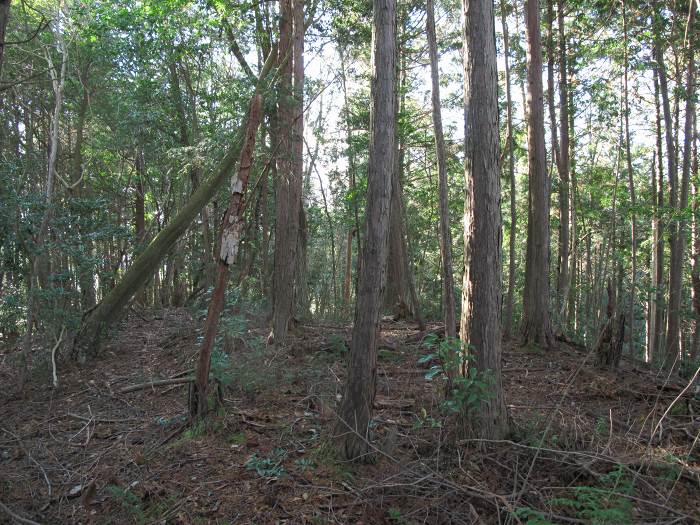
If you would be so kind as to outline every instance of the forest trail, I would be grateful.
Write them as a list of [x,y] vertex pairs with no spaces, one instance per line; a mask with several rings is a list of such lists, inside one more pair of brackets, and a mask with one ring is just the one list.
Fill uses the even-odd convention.
[[[186,309],[131,313],[117,330],[96,367],[61,369],[59,389],[49,389],[50,375],[31,382],[23,399],[0,398],[0,501],[22,516],[43,523],[499,523],[526,523],[546,514],[556,522],[587,523],[689,523],[700,522],[697,398],[687,394],[658,422],[685,385],[666,384],[657,373],[625,358],[616,374],[592,370],[593,356],[565,343],[555,355],[505,344],[503,362],[505,398],[514,430],[512,441],[476,442],[450,436],[441,407],[444,389],[442,379],[426,380],[427,365],[417,363],[429,351],[421,345],[421,332],[403,323],[383,323],[374,421],[379,457],[377,466],[342,463],[326,455],[323,443],[331,427],[345,372],[344,359],[349,326],[300,326],[292,336],[289,349],[276,350],[263,344],[268,331],[257,319],[231,318],[223,345],[231,358],[215,357],[213,371],[226,383],[223,408],[212,419],[212,429],[186,428],[187,384],[172,384],[124,392],[128,387],[155,379],[185,377],[197,358],[199,323]],[[0,363],[0,378],[5,386],[12,371],[6,356]]]

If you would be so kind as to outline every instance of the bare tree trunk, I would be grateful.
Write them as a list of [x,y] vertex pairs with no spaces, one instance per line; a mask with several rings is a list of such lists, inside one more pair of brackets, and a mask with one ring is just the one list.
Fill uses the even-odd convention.
[[547,174],[544,132],[544,116],[542,74],[542,57],[539,8],[539,0],[526,0],[525,10],[526,16],[528,66],[527,71],[529,91],[527,100],[529,123],[529,168],[528,231],[526,253],[525,281],[523,299],[523,321],[522,326],[523,344],[536,344],[544,348],[553,348],[555,344],[549,313],[549,232],[550,186]]
[[[439,196],[439,208],[440,220],[439,224],[441,263],[443,317],[445,326],[445,336],[454,339],[456,335],[456,323],[452,252],[452,243],[450,225],[448,181],[445,154],[445,146],[442,123],[438,60],[434,8],[434,0],[427,0],[426,8],[427,14],[427,34],[431,72],[432,104],[432,111],[438,172]],[[510,99],[508,99],[508,111],[510,116]],[[507,91],[510,97],[510,91],[508,86]]]
[[[547,18],[546,22],[547,32],[546,40],[547,48],[547,101],[550,121],[551,165],[555,165],[559,176],[560,182],[558,195],[559,199],[559,226],[556,283],[557,296],[556,301],[557,313],[563,312],[565,303],[563,296],[564,284],[568,278],[568,189],[565,184],[565,177],[569,177],[562,172],[562,152],[559,144],[557,128],[557,117],[555,105],[555,96],[554,69],[555,59],[554,30],[553,24],[555,16],[553,6],[555,0],[547,0]],[[559,318],[560,329],[564,329],[565,323]],[[550,179],[555,169],[550,169]]]
[[359,267],[362,257],[362,245],[360,229],[359,215],[357,203],[357,187],[355,179],[355,159],[352,141],[352,130],[350,120],[348,92],[347,85],[345,59],[344,53],[341,47],[340,51],[341,75],[341,80],[343,92],[344,110],[344,116],[346,132],[346,141],[348,161],[348,169],[350,189],[353,197],[352,202],[355,225],[354,229],[357,248],[357,261],[358,267],[356,271],[359,273]]
[[[666,351],[665,366],[674,367],[678,364],[680,357],[680,313],[682,297],[683,257],[685,241],[685,221],[681,216],[670,225],[671,234],[670,239],[671,252],[669,276],[669,287],[668,320],[666,338]],[[685,138],[681,185],[679,198],[677,184],[677,176],[674,172],[676,167],[669,165],[669,177],[671,181],[671,189],[670,206],[680,212],[687,207],[690,172],[692,136],[692,121],[695,109],[694,91],[695,83],[695,68],[694,53],[690,51],[688,61],[686,83],[686,109],[684,133]],[[690,28],[689,42],[693,42],[693,25],[695,10],[690,8],[687,27]],[[659,63],[662,95],[664,94],[665,75],[663,65]],[[667,141],[671,130],[667,123]],[[673,152],[675,148],[666,146],[669,152]],[[668,154],[669,160],[675,156]]]
[[377,363],[377,343],[382,300],[385,284],[390,205],[392,188],[392,172],[394,164],[394,143],[396,139],[395,72],[395,33],[396,9],[395,0],[373,0],[373,61],[371,123],[366,217],[365,224],[366,233],[363,260],[359,274],[355,315],[348,365],[348,373],[342,401],[338,413],[334,444],[341,456],[350,460],[371,461],[373,456],[370,452],[370,423],[376,389]]
[[304,98],[304,25],[304,0],[293,0],[294,23],[293,34],[293,79],[294,101],[294,122],[292,130],[293,166],[293,180],[296,185],[299,198],[298,208],[299,226],[297,239],[298,245],[297,249],[296,302],[301,318],[310,315],[309,308],[308,272],[307,260],[308,238],[307,224],[303,193],[304,163]]
[[559,40],[559,59],[560,131],[559,175],[560,179],[560,213],[559,266],[560,270],[558,275],[559,313],[562,329],[566,327],[568,318],[573,312],[567,312],[567,302],[570,291],[575,262],[575,255],[572,261],[570,245],[572,234],[575,240],[575,224],[571,216],[573,206],[571,205],[573,192],[570,187],[572,173],[571,164],[568,80],[568,68],[566,38],[564,23],[564,13],[563,0],[557,0],[557,11]]
[[[329,230],[329,239],[331,247],[331,259],[333,303],[333,310],[337,309],[339,302],[337,286],[337,271],[336,256],[335,233],[332,217],[329,210],[326,194],[320,172],[316,168],[316,172],[323,201],[324,210]],[[352,234],[350,231],[348,238],[348,249],[350,264],[351,266],[351,252]],[[346,285],[349,290],[350,280],[349,274],[347,274],[344,284],[343,293],[345,293]],[[332,186],[331,191],[332,194]]]
[[299,228],[299,210],[301,202],[301,189],[302,181],[296,177],[294,157],[295,153],[293,136],[297,105],[289,100],[294,96],[293,76],[294,70],[294,48],[293,44],[294,22],[294,10],[298,5],[291,0],[280,0],[279,74],[278,133],[279,146],[277,156],[276,206],[275,247],[273,282],[273,310],[271,339],[278,344],[284,344],[293,315]]
[[655,111],[656,115],[656,156],[658,177],[657,181],[656,208],[655,266],[653,270],[655,274],[654,326],[652,332],[652,343],[649,353],[650,361],[661,354],[662,337],[664,325],[664,304],[665,290],[664,267],[664,233],[665,223],[663,219],[664,197],[663,142],[662,138],[660,97],[658,75],[658,68],[654,68]]
[[218,329],[220,317],[223,308],[230,265],[236,261],[244,227],[243,208],[243,200],[252,166],[257,131],[261,119],[262,105],[262,96],[256,93],[251,102],[246,131],[238,165],[238,173],[232,189],[229,205],[222,223],[216,281],[205,324],[203,341],[200,350],[194,385],[190,398],[190,415],[193,420],[206,418],[208,410],[208,389],[212,350]]
[[[394,166],[390,210],[389,247],[387,269],[387,284],[384,300],[385,307],[389,310],[394,312],[394,320],[412,318],[418,323],[420,330],[425,329],[411,271],[406,226],[407,219],[403,201],[402,176],[404,169],[405,148],[403,136],[397,134],[395,145]],[[405,99],[404,94],[406,68],[405,57],[400,45],[397,45],[396,103],[396,113],[400,114],[404,107]],[[404,30],[402,21],[402,32]]]
[[500,4],[501,12],[501,22],[503,30],[504,49],[506,100],[506,130],[507,138],[506,146],[508,153],[508,162],[510,205],[509,250],[509,264],[507,296],[504,313],[503,326],[506,337],[510,337],[512,331],[515,281],[515,249],[517,220],[514,142],[514,133],[512,119],[513,108],[511,90],[510,57],[510,46],[507,19],[507,6],[505,0],[501,0]]
[[[697,359],[700,354],[700,224],[698,218],[698,214],[700,211],[700,204],[698,201],[700,194],[698,183],[694,181],[693,188],[693,261],[691,283],[692,281],[692,301],[693,309],[695,314],[693,336],[690,357],[692,363],[697,363]],[[697,143],[698,139],[697,128],[697,115],[695,115],[693,121],[693,131],[692,150],[693,158],[691,171],[696,181],[698,174],[698,156]]]
[[629,100],[628,79],[629,63],[628,52],[627,19],[626,4],[623,0],[622,10],[623,22],[624,44],[624,69],[623,84],[625,135],[625,143],[626,161],[631,209],[631,287],[629,299],[628,316],[627,323],[629,327],[630,338],[629,336],[630,353],[634,354],[635,346],[635,305],[637,262],[637,225],[635,207],[636,209],[636,199],[631,151],[631,142],[629,126]]
[[464,414],[467,434],[486,439],[501,439],[508,433],[508,423],[503,394],[501,374],[501,333],[500,306],[501,284],[501,232],[497,71],[493,3],[489,0],[463,0],[464,29],[463,40],[465,105],[468,117],[465,123],[465,193],[464,232],[465,254],[460,336],[465,347],[474,349],[474,363],[479,374],[491,374],[488,398],[472,414]]

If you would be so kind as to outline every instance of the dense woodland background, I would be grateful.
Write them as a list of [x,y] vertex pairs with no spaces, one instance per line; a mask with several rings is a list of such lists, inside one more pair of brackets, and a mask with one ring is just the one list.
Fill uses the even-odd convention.
[[[377,461],[374,411],[381,351],[419,342],[430,379],[438,377],[459,438],[500,440],[514,436],[512,382],[502,366],[502,352],[536,352],[550,370],[574,361],[622,377],[620,363],[678,387],[675,393],[692,394],[700,365],[700,232],[696,61],[700,31],[697,1],[444,0],[296,0],[231,2],[222,0],[0,0],[0,336],[5,396],[16,401],[47,384],[57,388],[80,367],[100,371],[105,346],[129,339],[128,319],[171,319],[197,334],[188,370],[179,377],[158,376],[163,385],[188,384],[189,426],[198,425],[224,401],[230,366],[237,359],[253,370],[267,360],[263,348],[292,352],[310,326],[346,330],[320,347],[342,349],[337,410],[326,427],[332,449],[348,460]],[[692,444],[685,451],[685,468],[697,461],[694,411],[688,407]],[[415,331],[394,344],[386,338],[387,322]],[[522,523],[552,514],[521,514],[496,503],[497,510]],[[563,512],[573,522],[615,523],[619,516],[603,519]],[[258,353],[258,359],[240,358],[238,338]],[[693,519],[691,504],[675,522]],[[260,331],[253,346],[244,326]],[[423,410],[420,420],[442,425]],[[654,428],[653,438],[676,398]]]

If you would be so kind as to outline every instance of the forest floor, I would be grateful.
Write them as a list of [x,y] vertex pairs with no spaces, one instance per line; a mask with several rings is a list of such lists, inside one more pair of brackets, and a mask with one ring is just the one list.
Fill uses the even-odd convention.
[[700,401],[680,380],[665,381],[659,372],[624,359],[617,373],[601,373],[592,367],[593,357],[580,348],[562,343],[560,350],[549,352],[506,344],[503,360],[505,396],[513,430],[509,441],[461,440],[455,433],[456,419],[440,410],[445,390],[441,379],[427,380],[419,358],[427,352],[420,333],[410,324],[383,323],[374,423],[378,461],[372,465],[344,464],[329,453],[328,438],[343,380],[348,327],[323,325],[299,326],[286,350],[267,347],[262,322],[233,318],[225,344],[231,358],[219,357],[213,367],[225,383],[223,404],[208,427],[185,427],[188,385],[170,384],[128,391],[128,387],[152,380],[184,377],[193,367],[200,325],[186,309],[133,313],[119,327],[102,355],[85,368],[61,366],[59,388],[51,388],[50,370],[35,374],[22,399],[8,396],[13,380],[10,353],[0,354],[0,523],[11,521],[9,512],[40,523],[259,523],[338,523],[373,524],[456,523],[700,523]]

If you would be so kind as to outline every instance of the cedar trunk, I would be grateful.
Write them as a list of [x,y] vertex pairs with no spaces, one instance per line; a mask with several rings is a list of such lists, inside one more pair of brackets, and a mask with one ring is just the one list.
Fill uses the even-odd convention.
[[432,111],[438,172],[439,196],[439,224],[442,288],[442,303],[446,337],[454,339],[456,334],[455,300],[453,274],[452,245],[450,226],[448,182],[445,154],[445,144],[442,123],[437,47],[434,12],[434,0],[427,0],[427,36],[431,71]]
[[526,252],[525,282],[523,296],[523,317],[522,328],[523,344],[535,344],[545,348],[554,347],[555,343],[550,321],[549,308],[549,209],[550,184],[547,173],[544,133],[544,113],[542,75],[542,48],[541,44],[539,0],[526,0],[525,5],[528,67],[527,71],[528,89],[527,102],[529,124],[528,128],[529,160],[528,230]]
[[508,432],[507,415],[504,402],[501,375],[500,293],[501,289],[501,235],[497,69],[494,29],[493,3],[489,0],[463,0],[464,26],[463,40],[465,105],[468,117],[465,122],[465,186],[464,233],[465,257],[460,335],[465,348],[473,349],[474,364],[479,374],[492,373],[492,380],[489,384],[489,396],[467,420],[467,434],[486,439],[502,439]]
[[377,363],[377,343],[382,300],[385,285],[390,202],[391,198],[396,124],[394,80],[395,74],[395,0],[373,0],[373,63],[371,121],[367,200],[365,227],[366,234],[358,283],[354,322],[345,389],[338,415],[335,444],[341,456],[351,460],[368,461],[372,459],[369,428],[376,389]]

